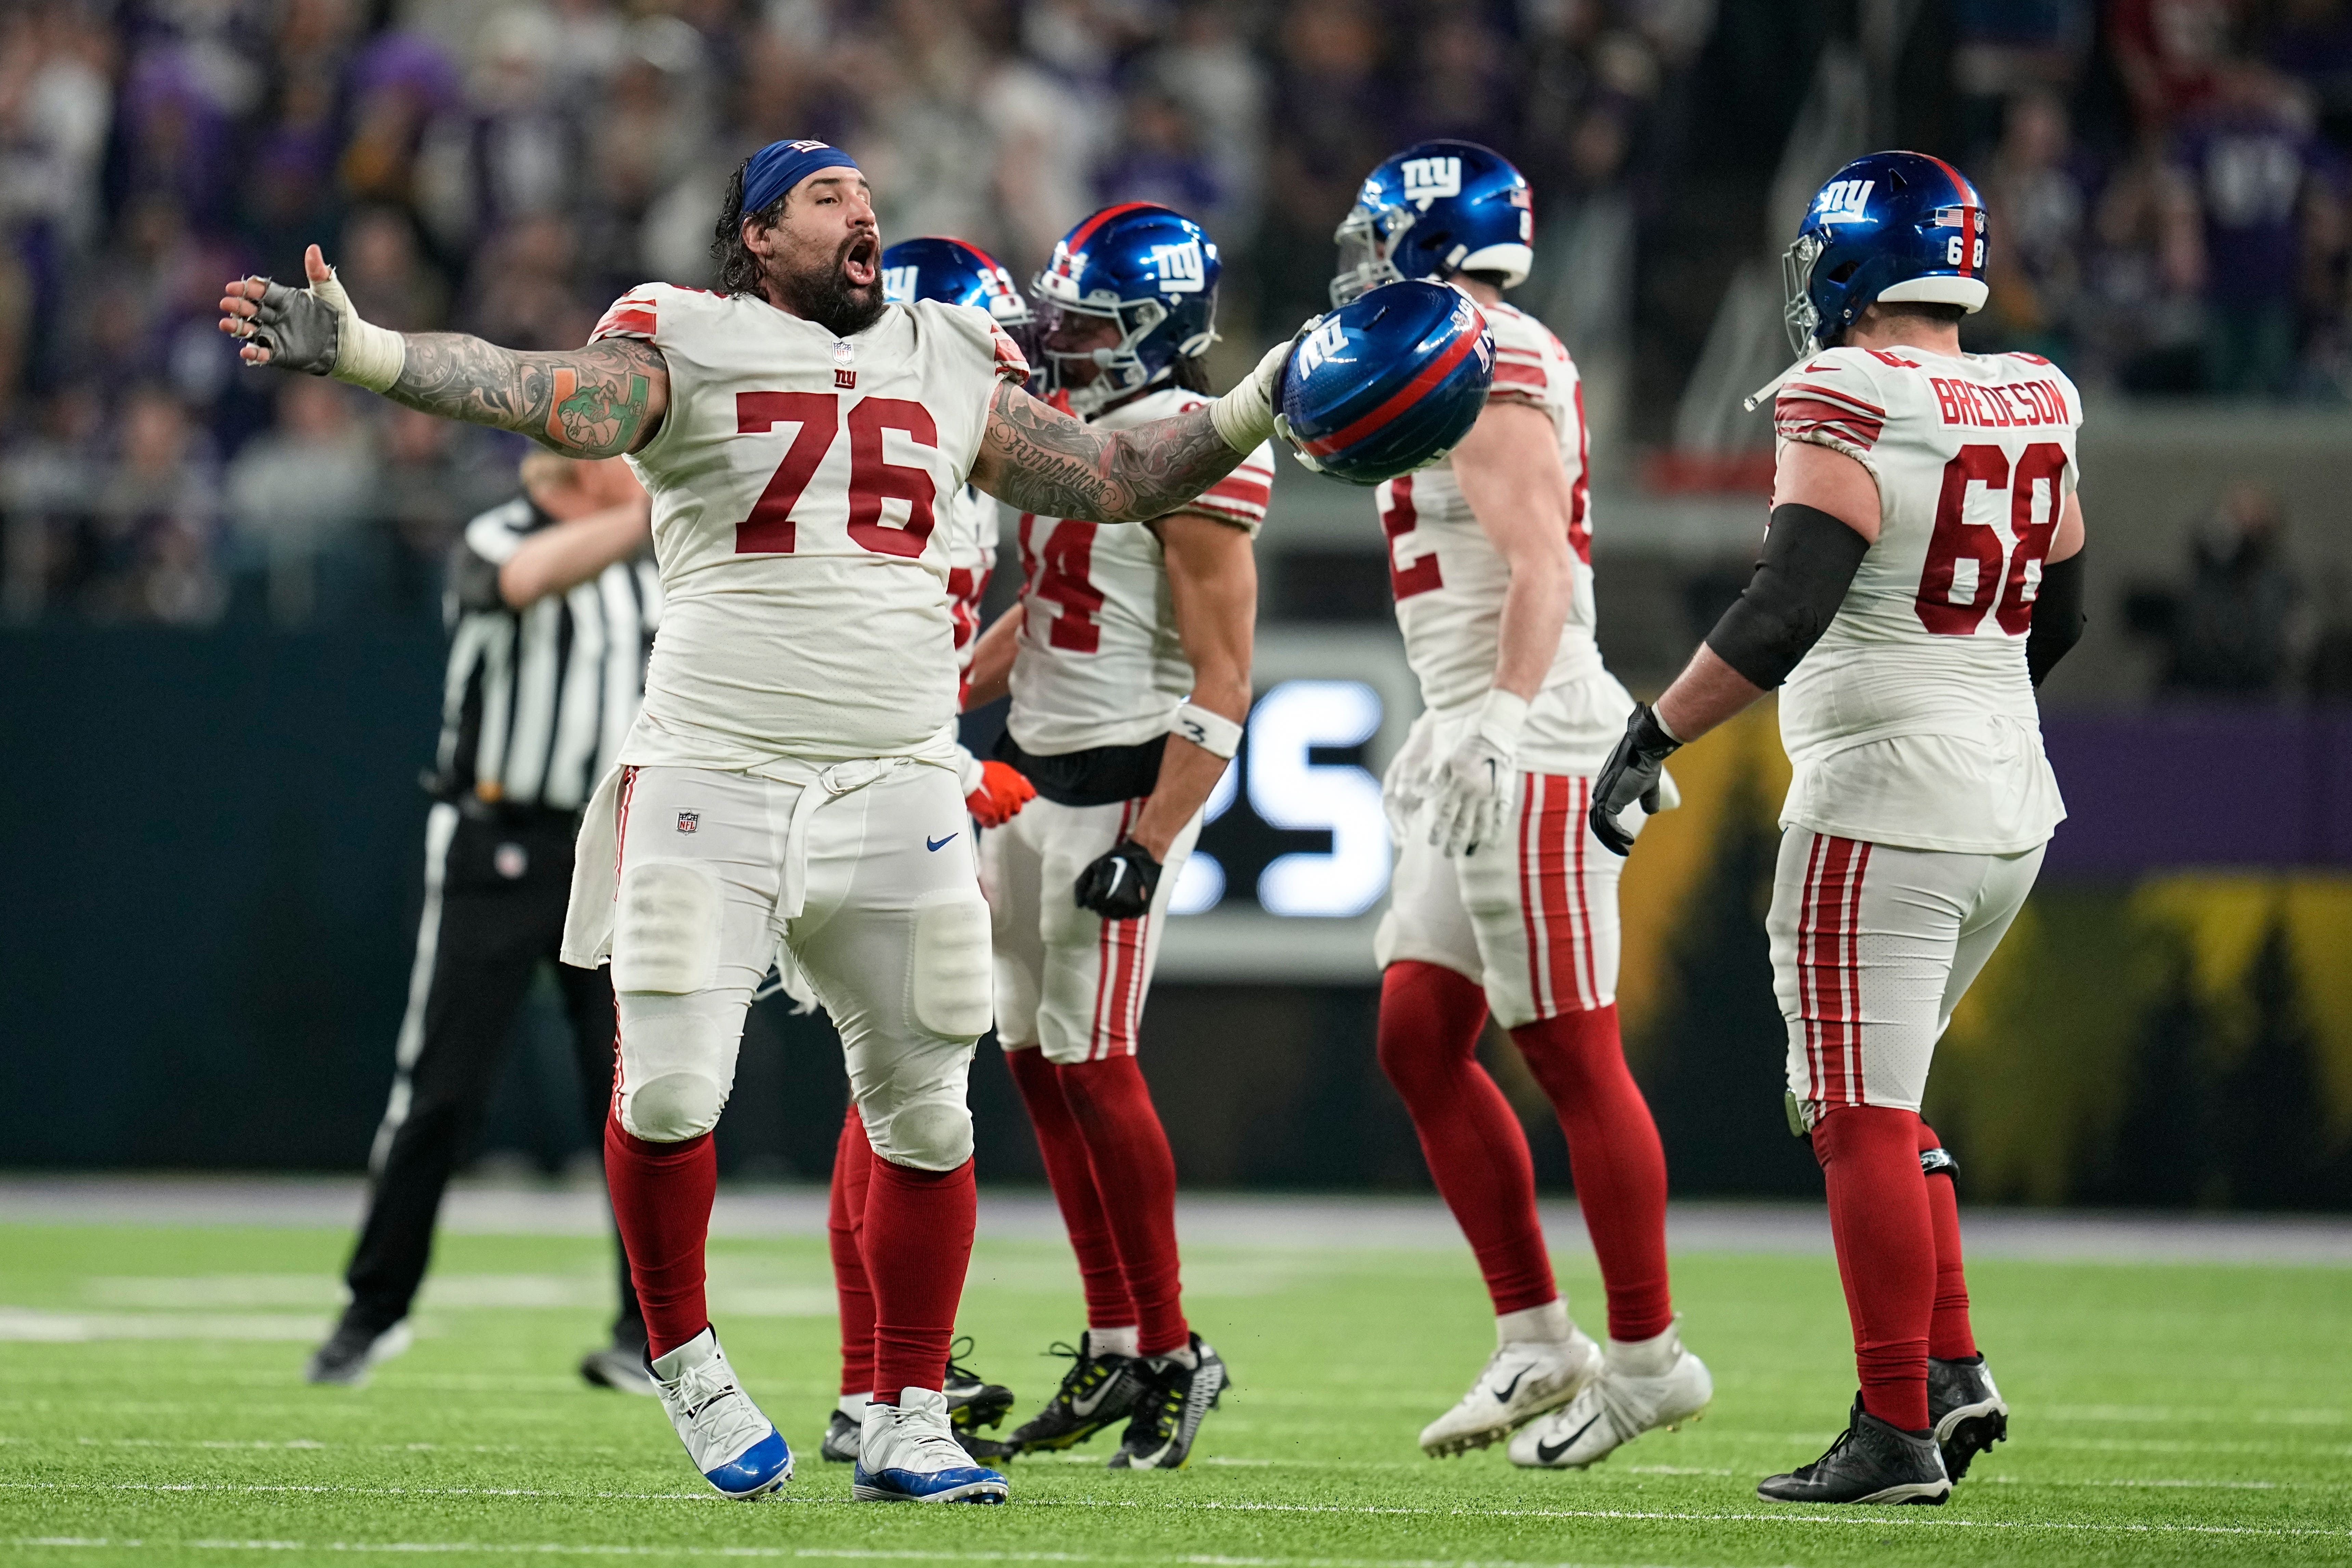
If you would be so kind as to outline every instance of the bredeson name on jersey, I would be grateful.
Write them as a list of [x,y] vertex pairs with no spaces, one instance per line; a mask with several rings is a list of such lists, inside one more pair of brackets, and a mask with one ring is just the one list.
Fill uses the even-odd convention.
[[650,283],[618,300],[591,336],[645,338],[663,351],[670,380],[669,409],[656,435],[630,460],[649,491],[666,615],[648,668],[645,705],[621,761],[751,771],[782,756],[817,762],[908,754],[950,741],[958,694],[947,514],[969,479],[998,379],[1025,380],[1026,362],[984,310],[929,301],[888,307],[872,326],[846,340],[757,299]]
[[1976,853],[2018,853],[2042,843],[2065,812],[2042,747],[2024,649],[2045,559],[2077,476],[2078,395],[2063,372],[2033,354],[1944,356],[1915,349],[1834,348],[1804,363],[1780,387],[1774,416],[1779,439],[1819,444],[1853,458],[1874,475],[1880,499],[1880,530],[1831,626],[1783,686],[1779,714],[1794,775],[1781,821],[1815,831],[1908,847]]

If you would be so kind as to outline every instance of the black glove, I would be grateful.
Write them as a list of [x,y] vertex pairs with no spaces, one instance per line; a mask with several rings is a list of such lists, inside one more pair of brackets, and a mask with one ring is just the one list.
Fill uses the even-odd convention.
[[311,292],[270,280],[252,319],[250,340],[269,349],[272,367],[324,375],[332,372],[339,355],[341,321],[336,310]]
[[1137,842],[1128,838],[1087,866],[1075,883],[1075,901],[1078,907],[1094,911],[1106,920],[1131,920],[1148,912],[1162,872],[1162,865]]
[[1621,857],[1629,854],[1633,840],[1618,824],[1617,817],[1637,800],[1649,814],[1657,812],[1663,763],[1681,744],[1664,731],[1649,704],[1637,704],[1625,731],[1594,782],[1589,815],[1591,829],[1605,847]]

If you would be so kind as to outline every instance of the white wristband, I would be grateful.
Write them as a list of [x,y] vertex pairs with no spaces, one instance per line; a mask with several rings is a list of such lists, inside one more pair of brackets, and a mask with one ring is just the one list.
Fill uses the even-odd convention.
[[404,367],[405,345],[403,334],[365,321],[359,315],[332,270],[328,279],[311,284],[311,293],[334,310],[339,318],[338,352],[332,377],[379,393],[388,392]]
[[1489,690],[1483,701],[1475,726],[1475,732],[1507,754],[1516,754],[1529,707],[1529,700],[1499,687]]
[[1237,721],[1188,701],[1181,706],[1176,712],[1172,733],[1221,759],[1230,760],[1236,753],[1244,733],[1244,726]]

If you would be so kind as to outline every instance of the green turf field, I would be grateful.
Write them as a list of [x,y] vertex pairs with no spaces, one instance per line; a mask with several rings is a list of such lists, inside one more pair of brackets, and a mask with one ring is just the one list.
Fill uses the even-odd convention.
[[[1108,1447],[1013,1467],[1013,1505],[1001,1509],[850,1505],[846,1470],[814,1459],[835,1364],[824,1254],[815,1241],[714,1244],[714,1310],[737,1366],[802,1457],[798,1478],[776,1500],[730,1504],[702,1489],[653,1402],[585,1388],[570,1370],[603,1324],[605,1254],[592,1238],[460,1236],[446,1239],[414,1348],[359,1393],[302,1385],[299,1361],[332,1308],[346,1236],[322,1230],[0,1226],[0,1552],[55,1564],[346,1561],[541,1562],[576,1556],[971,1563],[1888,1564],[2352,1563],[2352,1271],[2326,1268],[1986,1262],[1973,1270],[1979,1324],[2013,1409],[2012,1441],[1979,1462],[1949,1507],[1804,1511],[1759,1503],[1756,1478],[1812,1458],[1842,1424],[1852,1384],[1840,1291],[1827,1258],[1692,1254],[1675,1260],[1687,1340],[1715,1368],[1717,1403],[1695,1427],[1646,1436],[1589,1474],[1520,1473],[1495,1452],[1433,1463],[1412,1443],[1420,1425],[1456,1396],[1490,1346],[1484,1300],[1464,1254],[1194,1247],[1187,1271],[1194,1321],[1223,1350],[1238,1380],[1186,1473],[1117,1476],[1097,1468]],[[964,1308],[980,1369],[1035,1400],[1060,1365],[1037,1352],[1078,1327],[1074,1275],[1058,1246],[983,1243]],[[1571,1299],[1598,1327],[1598,1281],[1571,1271]]]

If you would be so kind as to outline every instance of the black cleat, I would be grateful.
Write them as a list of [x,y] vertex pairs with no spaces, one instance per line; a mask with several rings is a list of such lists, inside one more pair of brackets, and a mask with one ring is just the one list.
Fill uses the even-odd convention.
[[1217,1405],[1231,1379],[1220,1356],[1195,1332],[1190,1342],[1198,1363],[1191,1368],[1171,1359],[1145,1363],[1147,1383],[1135,1400],[1133,1413],[1119,1448],[1108,1464],[1109,1468],[1176,1469],[1187,1463],[1198,1430],[1208,1411]]
[[1146,1382],[1146,1369],[1139,1361],[1123,1355],[1093,1353],[1088,1335],[1082,1335],[1078,1349],[1056,1343],[1051,1352],[1070,1357],[1074,1363],[1044,1409],[1012,1433],[1008,1447],[1013,1451],[1066,1449],[1085,1441],[1129,1414]]
[[859,1456],[863,1426],[836,1406],[830,1414],[826,1431],[818,1447],[821,1460],[831,1463],[855,1463]]
[[328,1340],[312,1353],[305,1368],[305,1379],[308,1383],[358,1387],[365,1384],[374,1365],[404,1352],[411,1344],[412,1334],[404,1320],[382,1328],[357,1321],[346,1315]]
[[1927,1363],[1927,1394],[1931,1426],[1949,1479],[1956,1483],[1964,1478],[1974,1458],[2006,1437],[2008,1410],[1980,1354],[1967,1361],[1929,1359]]
[[[1000,1426],[1016,1399],[1011,1388],[990,1383],[960,1363],[959,1358],[971,1354],[973,1341],[967,1336],[959,1339],[950,1350],[942,1392],[948,1403],[950,1424],[960,1440],[973,1436],[979,1428]],[[965,1441],[964,1445],[969,1451],[972,1443]]]
[[646,1345],[641,1342],[633,1344],[617,1341],[608,1346],[587,1353],[578,1366],[583,1380],[593,1385],[657,1398],[659,1390],[646,1359]]
[[1810,1503],[1943,1504],[1952,1487],[1933,1436],[1910,1434],[1864,1412],[1857,1395],[1847,1428],[1818,1460],[1790,1473],[1769,1477],[1757,1487],[1758,1495],[1767,1500]]

